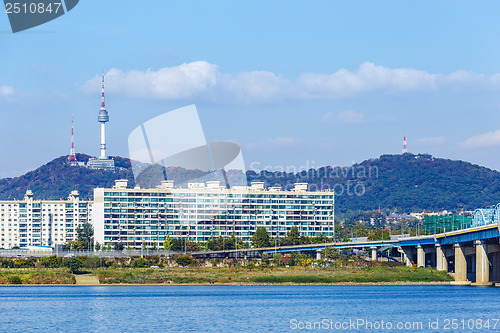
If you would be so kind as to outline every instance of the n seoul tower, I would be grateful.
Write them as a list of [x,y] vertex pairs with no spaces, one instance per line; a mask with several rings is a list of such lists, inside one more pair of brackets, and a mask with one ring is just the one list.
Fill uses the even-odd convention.
[[109,116],[105,106],[104,75],[103,73],[102,78],[102,97],[101,108],[99,112],[98,118],[98,122],[101,123],[101,135],[100,154],[100,158],[102,159],[106,159],[106,152],[105,131],[105,124],[110,121],[109,120]]
[[100,156],[96,158],[90,158],[87,164],[89,168],[95,169],[114,170],[115,166],[114,159],[106,156],[106,150],[105,129],[105,125],[109,120],[109,116],[105,106],[104,73],[102,76],[102,93],[101,108],[98,117],[98,121],[101,125],[101,135],[100,152]]

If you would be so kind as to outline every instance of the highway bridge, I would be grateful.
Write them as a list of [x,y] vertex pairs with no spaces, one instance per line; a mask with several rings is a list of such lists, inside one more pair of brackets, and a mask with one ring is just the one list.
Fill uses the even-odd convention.
[[241,249],[235,250],[196,252],[191,254],[196,257],[213,258],[238,258],[261,257],[262,253],[272,254],[277,253],[305,252],[316,253],[317,259],[321,258],[321,251],[326,248],[347,249],[362,249],[370,251],[372,260],[377,261],[386,249],[396,249],[400,255],[393,260],[402,260],[407,266],[428,267],[434,267],[438,270],[451,272],[454,276],[455,284],[471,284],[479,286],[487,286],[500,281],[500,219],[491,219],[486,221],[477,222],[470,228],[456,231],[430,235],[403,238],[395,240],[356,242],[346,242],[313,244],[290,246],[278,246],[266,248]]

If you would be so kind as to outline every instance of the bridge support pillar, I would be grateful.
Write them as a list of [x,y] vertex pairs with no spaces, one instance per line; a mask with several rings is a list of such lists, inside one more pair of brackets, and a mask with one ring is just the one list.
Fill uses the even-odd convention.
[[417,245],[417,267],[425,267],[425,252],[421,245]]
[[398,250],[402,255],[403,258],[402,259],[406,266],[408,267],[412,267],[411,254],[412,256],[411,251],[409,248],[405,248],[399,247]]
[[371,260],[373,261],[377,261],[377,247],[370,247],[371,251]]
[[467,264],[464,249],[461,245],[457,243],[457,244],[454,245],[455,253],[455,282],[458,283],[463,283],[467,282]]
[[448,271],[448,262],[443,250],[440,244],[436,244],[435,246],[436,250],[436,269],[439,271]]
[[316,258],[317,260],[321,260],[322,256],[321,255],[322,251],[320,250],[316,250]]
[[404,258],[404,262],[407,267],[412,267],[412,263],[410,259],[406,254],[405,252],[403,256]]
[[490,264],[487,253],[487,246],[484,241],[480,240],[475,241],[476,259],[476,280],[475,285],[490,285],[489,278],[489,272]]
[[493,281],[498,282],[500,282],[500,252],[494,252],[492,257],[493,273]]

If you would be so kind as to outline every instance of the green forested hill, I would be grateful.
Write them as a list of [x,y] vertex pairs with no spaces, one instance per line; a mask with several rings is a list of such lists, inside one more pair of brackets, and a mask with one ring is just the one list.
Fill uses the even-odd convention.
[[[426,210],[470,210],[500,203],[500,172],[466,162],[437,158],[423,154],[419,155],[405,154],[403,155],[386,155],[347,167],[327,167],[295,173],[275,172],[264,171],[257,173],[251,171],[247,172],[248,181],[263,181],[269,186],[281,185],[284,189],[296,182],[307,182],[313,187],[336,190],[336,211],[340,213],[350,211],[382,209],[404,212]],[[127,178],[133,187],[134,182],[129,159],[115,157],[116,165],[122,169],[117,172],[94,170],[81,167],[72,167],[64,163],[67,157],[62,156],[37,169],[19,177],[0,180],[0,199],[21,199],[27,189],[31,189],[36,198],[55,199],[65,197],[74,189],[79,190],[82,197],[91,199],[93,187],[111,187],[116,179]],[[169,169],[169,174],[176,173],[183,179],[195,178],[200,175],[200,171],[191,171],[178,168],[173,171]],[[87,161],[90,156],[79,154],[77,158],[81,161]],[[151,179],[147,179],[145,184],[149,184]]]
[[265,181],[266,184],[304,182],[315,184],[319,188],[333,188],[336,193],[336,211],[341,212],[361,210],[374,210],[378,208],[408,212],[426,210],[458,210],[462,209],[471,210],[476,208],[497,204],[500,200],[500,172],[466,162],[437,158],[425,154],[417,155],[407,154],[401,155],[383,155],[379,158],[367,160],[349,167],[327,167],[296,174],[262,172],[249,174],[249,179]]
[[[117,172],[97,170],[93,170],[82,167],[73,167],[66,164],[67,156],[63,156],[53,160],[47,164],[42,166],[19,177],[2,179],[0,181],[0,199],[22,199],[27,189],[32,190],[36,199],[58,199],[67,197],[72,190],[79,190],[81,198],[92,198],[93,187],[109,187],[113,185],[115,179],[120,179],[125,178],[132,180],[133,176],[130,170],[130,161],[120,158],[115,158],[117,166],[125,168],[121,171]],[[88,161],[89,155],[77,154],[78,161]]]

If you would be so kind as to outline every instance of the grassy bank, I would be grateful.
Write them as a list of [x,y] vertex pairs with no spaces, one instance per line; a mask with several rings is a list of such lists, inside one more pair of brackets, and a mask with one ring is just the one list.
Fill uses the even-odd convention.
[[202,268],[196,267],[182,268],[146,269],[135,268],[113,269],[99,269],[96,273],[101,283],[108,284],[120,283],[129,284],[166,284],[171,283],[175,284],[244,283],[348,283],[386,283],[409,282],[438,282],[451,281],[452,279],[447,273],[429,269],[418,269],[399,266],[395,267],[334,268],[310,268],[306,270],[299,267],[248,270],[244,268],[216,268],[208,267]]
[[27,284],[35,285],[40,284],[52,284],[56,285],[63,284],[75,284],[75,277],[71,274],[69,269],[65,268],[46,269],[40,268],[19,268],[17,269],[0,269],[0,284],[8,284],[12,285]]

